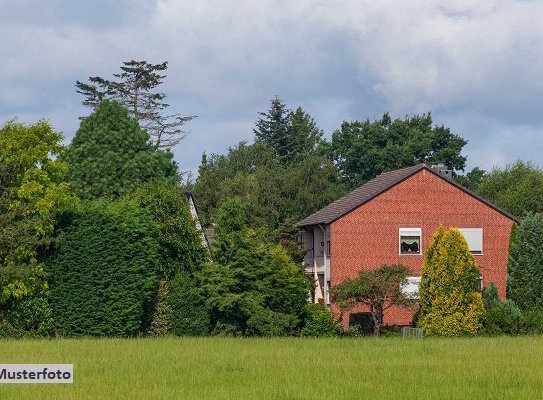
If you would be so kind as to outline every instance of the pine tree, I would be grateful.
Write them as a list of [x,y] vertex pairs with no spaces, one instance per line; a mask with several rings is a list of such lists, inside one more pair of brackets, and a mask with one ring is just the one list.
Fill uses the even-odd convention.
[[278,157],[283,158],[287,156],[288,152],[289,120],[290,111],[285,104],[276,96],[271,102],[270,109],[266,112],[259,112],[260,118],[256,123],[256,127],[253,131],[255,134],[256,139],[265,143],[274,148]]
[[479,272],[475,261],[462,234],[456,229],[445,231],[441,225],[436,232],[430,245],[425,254],[422,270],[421,284],[419,289],[420,297],[420,316],[418,322],[419,326],[424,329],[425,335],[441,335],[448,336],[475,335],[480,328],[485,312],[481,294],[478,289]]
[[187,133],[181,129],[183,125],[197,116],[181,116],[177,114],[163,114],[169,106],[164,100],[166,96],[164,93],[154,91],[163,81],[166,76],[161,74],[167,69],[167,62],[156,64],[151,64],[145,61],[136,61],[132,60],[124,63],[120,68],[122,72],[112,75],[118,80],[108,80],[101,77],[89,77],[89,84],[77,80],[76,84],[77,92],[85,96],[83,105],[88,106],[95,110],[102,101],[109,99],[115,100],[127,107],[132,117],[149,131],[151,143],[158,149],[168,149],[179,143]]
[[270,109],[266,112],[259,112],[260,117],[256,123],[256,129],[253,130],[257,141],[263,142],[274,148],[277,156],[283,163],[288,164],[301,160],[306,156],[314,153],[322,142],[323,132],[317,127],[313,118],[300,107],[293,111],[289,110],[286,105],[276,96],[271,102]]

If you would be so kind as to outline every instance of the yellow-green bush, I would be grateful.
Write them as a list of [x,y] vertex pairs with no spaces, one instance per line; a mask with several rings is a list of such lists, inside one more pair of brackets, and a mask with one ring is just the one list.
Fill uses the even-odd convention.
[[426,252],[423,263],[421,284],[419,289],[420,297],[420,314],[418,322],[419,327],[423,328],[425,335],[459,336],[464,335],[476,335],[481,326],[485,311],[481,294],[478,289],[479,272],[474,258],[470,251],[464,238],[456,228],[445,231],[441,225],[434,235],[432,242]]

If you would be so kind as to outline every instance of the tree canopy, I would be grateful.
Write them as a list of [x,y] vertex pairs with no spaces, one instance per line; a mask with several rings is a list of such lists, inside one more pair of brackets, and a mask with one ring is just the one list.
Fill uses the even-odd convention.
[[162,84],[166,75],[161,75],[167,68],[167,62],[152,64],[145,61],[138,61],[132,60],[124,62],[120,68],[122,72],[112,75],[118,80],[110,80],[95,76],[89,78],[88,84],[77,80],[76,84],[77,92],[85,96],[83,104],[90,107],[94,110],[99,106],[102,101],[109,99],[115,100],[127,107],[132,117],[149,131],[151,143],[157,148],[167,149],[173,147],[181,141],[186,133],[181,129],[185,123],[195,118],[195,116],[180,116],[180,114],[164,114],[169,105],[164,102],[166,94],[154,90]]
[[80,126],[66,152],[65,159],[68,165],[67,175],[72,191],[82,199],[91,199],[103,196],[117,198],[134,189],[140,184],[153,179],[176,179],[177,165],[172,161],[173,155],[168,151],[157,150],[148,143],[148,133],[140,127],[135,119],[129,117],[127,109],[117,102],[107,100],[102,102],[92,114],[82,120]]
[[474,257],[469,250],[467,243],[461,233],[456,229],[445,231],[441,225],[434,235],[431,243],[425,253],[422,269],[421,283],[419,288],[420,300],[420,314],[418,323],[426,335],[458,336],[463,335],[475,335],[481,327],[485,312],[481,293],[478,289],[478,281],[480,274]]
[[402,291],[402,285],[407,284],[407,278],[411,273],[408,267],[401,264],[383,265],[374,270],[368,271],[361,271],[355,279],[348,278],[331,288],[331,300],[339,305],[342,314],[350,310],[358,305],[363,305],[368,306],[374,323],[374,335],[379,337],[381,330],[385,311],[392,306],[409,306],[414,304],[413,299]]
[[10,300],[18,300],[37,292],[44,290],[47,286],[43,265],[38,259],[38,250],[50,244],[57,215],[64,206],[75,203],[76,199],[69,195],[68,185],[64,181],[66,164],[59,160],[64,150],[61,144],[62,135],[52,129],[49,123],[42,121],[29,125],[10,120],[0,130],[0,306]]
[[262,117],[257,123],[255,130],[255,143],[250,145],[241,141],[236,147],[230,148],[225,155],[203,155],[199,170],[199,176],[192,190],[205,223],[209,223],[215,220],[218,208],[228,199],[237,198],[246,203],[248,207],[249,225],[254,228],[265,226],[271,230],[275,230],[288,221],[295,222],[334,201],[345,192],[345,185],[340,181],[338,169],[327,154],[326,143],[312,118],[299,107],[293,112],[288,111],[285,105],[277,98],[272,101],[271,109],[266,113],[259,113]]
[[513,164],[509,164],[503,169],[495,168],[489,173],[483,176],[476,190],[478,194],[514,215],[521,218],[531,212],[536,213],[543,212],[543,170],[531,163],[519,160]]
[[339,130],[334,131],[332,138],[332,150],[333,158],[339,167],[343,178],[352,187],[358,186],[384,172],[414,165],[421,162],[428,163],[442,163],[452,170],[464,170],[466,159],[461,152],[467,141],[443,126],[432,126],[432,119],[430,113],[392,120],[387,112],[381,119],[373,122],[367,120],[363,121],[343,122]]

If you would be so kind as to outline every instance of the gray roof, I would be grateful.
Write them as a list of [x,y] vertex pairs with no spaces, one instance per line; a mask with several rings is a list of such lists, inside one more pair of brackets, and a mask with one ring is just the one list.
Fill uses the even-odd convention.
[[296,227],[301,227],[320,224],[328,224],[391,188],[421,170],[425,169],[431,172],[472,196],[516,222],[519,220],[507,212],[499,208],[460,185],[453,180],[440,174],[431,168],[422,164],[417,165],[383,173],[325,207],[309,216],[296,224]]

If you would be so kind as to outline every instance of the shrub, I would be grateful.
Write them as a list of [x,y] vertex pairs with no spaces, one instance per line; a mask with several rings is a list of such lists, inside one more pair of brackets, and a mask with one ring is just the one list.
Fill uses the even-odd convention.
[[510,334],[514,335],[523,333],[525,328],[525,323],[523,315],[520,310],[512,300],[508,299],[503,303],[498,293],[497,286],[492,282],[490,286],[486,288],[483,294],[483,299],[486,311],[486,315],[483,323],[483,327],[481,333],[491,335]]
[[9,322],[15,331],[17,336],[50,336],[54,330],[52,311],[45,294],[39,294],[22,300],[13,302],[12,306],[6,311],[6,317]]
[[527,333],[536,334],[543,334],[543,309],[532,309],[524,312],[526,328]]
[[188,335],[192,336],[209,334],[210,328],[210,319],[201,290],[198,288],[196,278],[186,273],[178,273],[169,284],[168,302],[171,309],[170,326],[171,333],[181,336]]
[[305,336],[317,337],[322,336],[334,336],[339,334],[341,330],[334,320],[332,313],[322,304],[316,303],[318,304],[307,304],[306,308],[305,325],[302,330],[302,334]]
[[474,257],[470,252],[467,243],[458,230],[452,229],[446,232],[441,225],[436,232],[430,245],[426,251],[423,263],[420,290],[420,314],[418,322],[419,326],[424,329],[425,335],[442,335],[446,336],[475,335],[480,328],[485,312],[481,294],[478,290],[478,284],[479,272]]
[[129,202],[108,202],[102,200],[81,205],[77,208],[66,212],[61,219],[58,231],[60,238],[55,247],[46,258],[45,262],[50,288],[50,300],[58,333],[69,336],[80,335],[114,335],[131,336],[136,335],[144,330],[143,323],[149,317],[143,314],[152,300],[155,289],[159,247],[156,238],[156,226],[152,216],[146,211]]

